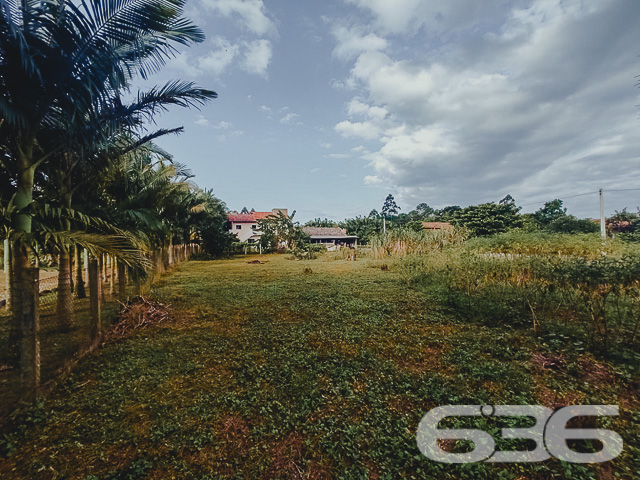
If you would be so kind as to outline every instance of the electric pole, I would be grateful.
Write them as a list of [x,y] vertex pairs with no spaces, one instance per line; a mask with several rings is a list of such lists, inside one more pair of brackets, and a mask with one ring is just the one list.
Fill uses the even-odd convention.
[[604,206],[603,189],[599,189],[600,207],[600,224],[601,236],[603,240],[606,238],[605,218],[604,213]]

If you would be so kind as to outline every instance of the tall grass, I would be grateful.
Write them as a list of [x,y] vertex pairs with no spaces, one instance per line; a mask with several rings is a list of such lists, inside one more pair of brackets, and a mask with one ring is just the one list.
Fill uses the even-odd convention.
[[401,230],[394,230],[384,234],[377,235],[371,238],[371,244],[372,254],[374,258],[379,259],[390,256],[399,257],[404,257],[410,255],[423,255],[439,251],[448,246],[453,246],[462,244],[467,237],[466,231],[459,229],[452,229],[429,231],[422,231],[416,232],[412,230],[405,229]]
[[[503,248],[504,238],[481,242],[471,241],[457,248],[434,250],[428,255],[419,253],[405,254],[394,263],[395,269],[407,283],[424,287],[464,319],[479,321],[488,325],[530,328],[537,332],[544,332],[559,326],[575,332],[577,342],[605,355],[614,352],[627,355],[640,348],[640,256],[612,242],[605,257],[591,238],[573,239],[561,238],[536,247],[532,239],[521,236],[529,242],[512,243],[509,250]],[[553,248],[560,245],[569,253],[559,255]],[[486,255],[497,251],[514,255]],[[500,250],[494,247],[501,244]]]
[[552,255],[560,257],[581,257],[591,259],[599,258],[605,255],[609,256],[613,255],[620,256],[633,250],[634,246],[628,244],[617,238],[607,238],[604,242],[598,233],[582,234],[558,234],[543,232],[537,232],[529,233],[516,230],[490,237],[470,239],[465,246],[471,251],[479,253],[495,253],[511,255],[540,255],[545,256]]

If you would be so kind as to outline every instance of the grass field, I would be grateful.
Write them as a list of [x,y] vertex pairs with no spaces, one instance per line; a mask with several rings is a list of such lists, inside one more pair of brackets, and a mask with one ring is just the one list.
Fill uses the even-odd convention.
[[[252,479],[397,479],[451,479],[640,478],[640,403],[637,379],[628,365],[611,363],[565,346],[570,341],[551,333],[535,334],[528,328],[494,327],[462,319],[425,287],[407,285],[400,268],[366,256],[353,263],[327,254],[314,261],[292,261],[284,255],[247,256],[229,260],[185,263],[155,287],[151,295],[170,306],[171,320],[99,350],[82,361],[63,384],[17,416],[1,442],[0,478],[133,479],[137,478]],[[608,424],[626,440],[623,454],[614,461],[600,466],[568,464],[553,460],[537,464],[488,464],[448,465],[431,462],[420,454],[415,439],[417,424],[427,411],[442,404],[539,404],[554,407],[572,404],[619,404],[622,415]],[[482,425],[494,434],[503,425],[500,420],[481,419]],[[247,263],[259,257],[264,264]]]

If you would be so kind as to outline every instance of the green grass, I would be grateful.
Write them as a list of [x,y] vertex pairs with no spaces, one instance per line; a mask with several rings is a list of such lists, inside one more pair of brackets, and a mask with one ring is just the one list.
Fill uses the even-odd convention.
[[[132,479],[137,478],[257,479],[284,478],[334,479],[458,478],[479,479],[595,478],[596,474],[616,473],[626,479],[640,472],[638,434],[638,397],[624,368],[572,349],[562,353],[566,366],[559,370],[544,368],[532,361],[533,353],[557,354],[562,333],[536,337],[526,328],[509,328],[464,321],[424,288],[409,288],[400,268],[380,269],[382,262],[363,256],[354,263],[326,255],[314,261],[292,261],[281,255],[262,256],[264,264],[248,264],[252,256],[212,262],[188,262],[163,279],[151,292],[159,301],[171,304],[172,320],[100,350],[83,360],[63,384],[17,416],[1,442],[4,455],[0,468],[0,478]],[[441,404],[530,404],[609,403],[621,405],[621,415],[612,426],[626,441],[624,454],[607,467],[564,465],[555,460],[534,464],[452,466],[430,462],[417,451],[415,436],[417,424],[427,411]]]

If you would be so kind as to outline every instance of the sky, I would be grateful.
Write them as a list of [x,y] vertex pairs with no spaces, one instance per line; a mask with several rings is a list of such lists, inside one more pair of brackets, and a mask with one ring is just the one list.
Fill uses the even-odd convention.
[[184,15],[204,30],[207,39],[202,44],[182,48],[151,81],[159,85],[171,79],[187,80],[216,91],[219,97],[200,109],[173,109],[158,120],[159,127],[185,126],[182,136],[162,138],[157,142],[193,171],[197,185],[212,190],[231,210],[288,208],[301,223],[317,217],[341,220],[379,210],[390,192],[404,213],[424,202],[435,208],[498,201],[509,193],[526,212],[535,211],[547,201],[560,197],[570,212],[580,217],[599,217],[598,189],[603,188],[607,216],[625,207],[634,212],[640,205],[640,87],[640,0],[452,0],[447,2],[420,0],[264,0],[188,0]]

